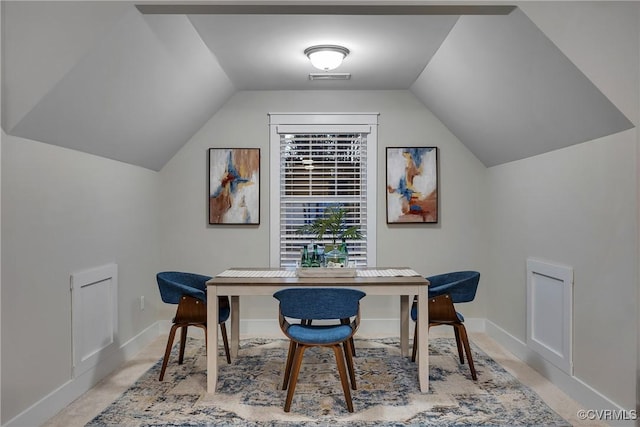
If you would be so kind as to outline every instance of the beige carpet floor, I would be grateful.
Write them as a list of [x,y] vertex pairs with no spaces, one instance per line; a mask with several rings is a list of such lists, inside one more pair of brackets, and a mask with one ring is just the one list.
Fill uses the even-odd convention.
[[[166,336],[160,336],[144,349],[133,359],[125,364],[118,370],[107,377],[98,384],[44,424],[45,427],[66,427],[83,426],[91,420],[117,398],[157,361],[162,357],[166,343]],[[579,419],[577,415],[579,410],[583,408],[576,402],[539,374],[510,353],[485,334],[477,333],[471,333],[470,338],[474,343],[522,383],[528,386],[533,390],[555,411],[574,426],[605,426],[605,424],[592,421],[584,421]],[[431,330],[432,336],[453,336],[448,334],[447,328],[435,328]]]

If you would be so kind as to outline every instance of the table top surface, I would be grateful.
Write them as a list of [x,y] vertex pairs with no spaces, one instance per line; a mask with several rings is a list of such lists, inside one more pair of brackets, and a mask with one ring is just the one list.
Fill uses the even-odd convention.
[[[352,285],[366,285],[370,286],[381,285],[424,285],[429,283],[424,277],[407,267],[399,267],[383,268],[378,267],[374,268],[359,268],[355,270],[366,272],[367,276],[345,277],[298,277],[295,273],[295,269],[261,268],[233,268],[226,270],[208,281],[206,285],[261,285],[274,285],[279,284],[320,286],[333,285],[337,286]],[[257,275],[234,277],[234,271],[240,275],[245,272],[253,272]],[[274,272],[286,272],[286,277],[275,277],[270,275]],[[367,275],[372,273],[385,275]],[[412,273],[416,275],[407,275]]]

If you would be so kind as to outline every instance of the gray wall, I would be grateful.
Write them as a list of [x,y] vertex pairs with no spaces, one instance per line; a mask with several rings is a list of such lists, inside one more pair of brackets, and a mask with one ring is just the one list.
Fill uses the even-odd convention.
[[[526,292],[525,259],[531,256],[558,262],[574,267],[574,373],[576,377],[626,409],[635,408],[636,379],[631,373],[636,371],[637,356],[638,270],[637,130],[633,129],[579,145],[488,169],[489,211],[489,238],[487,245],[491,253],[487,307],[487,318],[520,340],[526,339]],[[523,9],[583,72],[637,125],[640,118],[638,51],[640,12],[637,4],[552,4],[522,4]]]
[[[121,345],[157,320],[158,293],[154,278],[158,268],[158,224],[159,190],[157,173],[138,167],[46,144],[3,135],[2,148],[2,318],[2,414],[4,423],[47,395],[70,381],[72,370],[72,347],[70,273],[114,262],[119,266],[118,314],[119,328],[118,340]],[[143,294],[148,300],[146,311],[140,311],[139,298]]]
[[536,257],[574,267],[573,327],[574,375],[627,409],[634,408],[635,379],[630,373],[636,370],[636,328],[637,248],[635,173],[636,132],[632,130],[607,138],[489,169],[490,238],[487,245],[491,253],[488,293],[487,318],[520,340],[526,341],[526,257]]
[[[269,266],[269,180],[273,173],[269,171],[269,153],[268,112],[379,112],[377,199],[378,208],[377,235],[377,265],[408,265],[425,276],[457,269],[486,270],[485,230],[486,192],[486,168],[408,91],[257,91],[236,93],[222,108],[161,171],[163,202],[161,226],[163,230],[162,263],[164,269],[184,269],[214,275],[231,266]],[[385,217],[385,150],[387,146],[439,146],[441,221],[436,225],[418,225],[388,226]],[[211,147],[256,147],[261,149],[261,223],[258,227],[207,226],[206,150]],[[395,299],[372,297],[363,304],[363,324],[369,319],[390,319],[399,317],[399,302]],[[269,298],[248,299],[242,306],[244,319],[276,319],[276,304]],[[482,297],[478,296],[478,302],[467,307],[466,316],[484,317]],[[167,309],[164,314],[168,319],[172,312]]]

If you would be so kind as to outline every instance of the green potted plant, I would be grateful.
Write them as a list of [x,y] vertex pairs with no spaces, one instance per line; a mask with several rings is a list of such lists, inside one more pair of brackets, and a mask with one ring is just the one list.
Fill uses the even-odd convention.
[[325,256],[326,262],[328,267],[339,266],[346,266],[346,247],[341,252],[337,244],[338,240],[346,241],[348,239],[360,239],[362,236],[357,225],[347,227],[345,220],[347,212],[342,206],[336,205],[327,207],[324,211],[323,215],[318,217],[313,221],[304,225],[297,230],[297,234],[314,234],[317,241],[322,240],[326,234],[332,241],[332,248],[329,252],[325,252]]

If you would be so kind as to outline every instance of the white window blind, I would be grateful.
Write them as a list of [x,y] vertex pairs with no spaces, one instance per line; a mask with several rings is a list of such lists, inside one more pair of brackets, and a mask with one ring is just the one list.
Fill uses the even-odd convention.
[[328,206],[340,206],[347,211],[345,227],[358,226],[363,238],[359,240],[348,239],[349,259],[359,266],[375,266],[375,205],[377,113],[301,114],[275,113],[269,115],[271,133],[270,172],[270,266],[275,267],[293,267],[300,258],[300,252],[303,246],[312,242],[327,246],[333,243],[332,236],[326,235],[320,241],[316,241],[316,236],[296,233],[300,227],[321,215]]
[[294,266],[300,257],[300,250],[306,244],[312,242],[326,246],[334,243],[331,236],[324,236],[322,240],[316,241],[314,235],[298,234],[297,229],[323,215],[325,209],[330,206],[340,206],[346,210],[345,227],[357,226],[364,237],[360,240],[348,240],[349,260],[357,265],[367,266],[366,236],[367,224],[367,176],[366,172],[367,158],[367,135],[363,133],[318,133],[308,134],[298,133],[280,135],[280,254],[280,266]]

